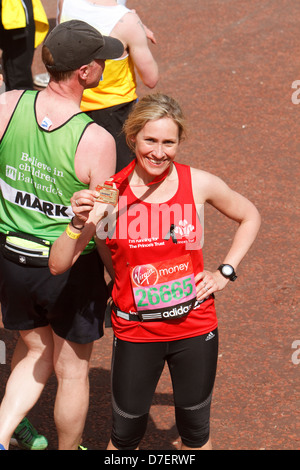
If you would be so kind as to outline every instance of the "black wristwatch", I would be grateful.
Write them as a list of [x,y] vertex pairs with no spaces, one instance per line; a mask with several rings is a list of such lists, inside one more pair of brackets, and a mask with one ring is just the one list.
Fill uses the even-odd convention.
[[223,276],[231,281],[235,281],[237,278],[237,276],[234,269],[231,265],[227,264],[221,264],[218,268],[218,269]]

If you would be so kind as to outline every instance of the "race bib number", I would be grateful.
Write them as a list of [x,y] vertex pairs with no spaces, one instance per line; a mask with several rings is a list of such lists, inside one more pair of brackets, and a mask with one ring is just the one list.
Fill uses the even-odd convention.
[[143,321],[168,320],[178,318],[186,315],[193,309],[196,299],[196,290],[192,263],[190,255],[188,254],[181,257],[170,260],[162,261],[154,263],[136,266],[131,269],[131,281],[136,308],[140,318]]

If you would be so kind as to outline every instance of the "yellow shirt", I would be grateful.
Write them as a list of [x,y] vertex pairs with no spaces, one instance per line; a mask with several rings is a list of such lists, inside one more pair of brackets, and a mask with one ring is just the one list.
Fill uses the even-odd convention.
[[[21,0],[2,0],[2,24],[4,28],[8,30],[11,29],[26,28],[26,20],[25,11],[23,6]],[[47,17],[42,4],[40,0],[32,0],[34,20],[35,22],[35,48],[40,44],[41,44],[46,36],[49,29],[49,25]]]
[[[81,104],[81,109],[83,112],[107,108],[117,105],[134,101],[137,97],[136,90],[137,85],[136,80],[133,62],[130,56],[126,56],[118,59],[105,61],[105,69],[101,80],[99,84],[96,88],[85,90]],[[103,34],[109,36],[116,25],[130,10],[122,5],[116,5],[110,6],[94,4],[86,0],[64,0],[61,15],[60,22],[76,19],[85,21]]]
[[128,54],[126,57],[114,60],[105,60],[105,69],[101,80],[96,88],[84,90],[83,97],[81,103],[81,110],[85,112],[86,111],[96,110],[134,101],[137,97],[136,90],[136,81],[133,62]]

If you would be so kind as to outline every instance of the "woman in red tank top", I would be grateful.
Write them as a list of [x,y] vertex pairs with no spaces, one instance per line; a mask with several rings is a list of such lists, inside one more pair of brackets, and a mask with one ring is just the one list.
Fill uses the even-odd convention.
[[[185,131],[184,119],[179,103],[167,96],[159,93],[146,96],[137,103],[124,126],[127,142],[136,153],[135,162],[94,191],[81,191],[74,194],[71,200],[75,216],[65,232],[53,245],[50,258],[50,268],[55,275],[70,267],[91,237],[97,235],[99,252],[114,282],[112,293],[112,324],[115,336],[112,375],[113,430],[108,449],[132,450],[137,449],[146,429],[148,414],[156,385],[166,360],[172,376],[177,427],[182,440],[182,449],[210,449],[209,421],[211,400],[216,370],[218,343],[217,321],[214,303],[214,293],[223,290],[229,282],[237,278],[235,270],[246,254],[256,237],[260,224],[260,217],[256,208],[251,202],[230,188],[218,176],[174,162]],[[238,226],[230,248],[218,268],[212,271],[204,269],[202,250],[202,209],[206,202],[236,222]],[[119,199],[115,206],[107,203]]]

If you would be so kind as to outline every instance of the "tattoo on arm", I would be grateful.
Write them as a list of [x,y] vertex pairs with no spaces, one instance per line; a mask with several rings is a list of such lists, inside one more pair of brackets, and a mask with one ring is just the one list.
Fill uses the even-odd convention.
[[144,26],[141,20],[140,21],[139,19],[138,24],[141,28],[146,35],[146,33],[144,27]]

